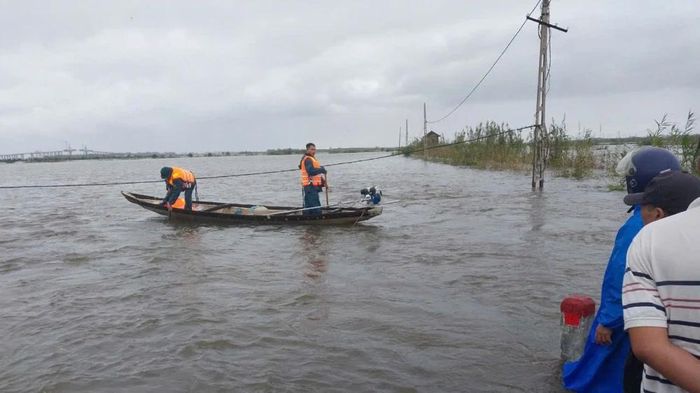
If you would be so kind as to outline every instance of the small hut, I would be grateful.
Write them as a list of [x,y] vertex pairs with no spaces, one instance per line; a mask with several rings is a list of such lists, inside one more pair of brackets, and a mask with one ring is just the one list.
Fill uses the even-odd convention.
[[439,144],[440,140],[440,135],[434,131],[430,131],[425,136],[427,143],[428,146],[435,146]]

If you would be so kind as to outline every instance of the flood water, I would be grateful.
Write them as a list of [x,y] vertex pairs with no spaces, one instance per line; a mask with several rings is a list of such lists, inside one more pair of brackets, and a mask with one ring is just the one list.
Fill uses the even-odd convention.
[[[82,188],[0,190],[0,388],[2,392],[559,392],[559,301],[570,292],[583,292],[598,298],[600,282],[616,230],[627,215],[619,192],[607,192],[605,180],[548,179],[544,194],[531,193],[528,174],[474,170],[399,157],[330,168],[331,203],[359,199],[359,188],[376,184],[385,191],[385,199],[402,201],[385,207],[383,215],[355,226],[338,227],[193,225],[175,223],[126,201],[119,190],[163,196],[163,184]],[[122,181],[157,179],[161,165],[180,165],[202,176],[292,168],[298,164],[298,156],[196,158],[0,164],[0,185]],[[287,205],[302,204],[297,172],[272,175],[199,181],[200,199],[219,201]],[[368,154],[318,156],[323,164],[373,156]]]

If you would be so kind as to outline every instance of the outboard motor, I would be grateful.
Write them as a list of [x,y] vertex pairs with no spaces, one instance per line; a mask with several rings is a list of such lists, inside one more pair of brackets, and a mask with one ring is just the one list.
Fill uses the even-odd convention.
[[373,187],[365,188],[360,191],[362,196],[362,201],[367,204],[371,204],[376,205],[380,203],[382,195],[382,192],[375,186],[371,186]]

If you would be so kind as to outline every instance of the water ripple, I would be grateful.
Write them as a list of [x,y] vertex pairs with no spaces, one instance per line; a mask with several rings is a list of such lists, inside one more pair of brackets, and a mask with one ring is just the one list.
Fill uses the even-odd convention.
[[[364,224],[341,228],[262,226],[229,227],[173,223],[128,203],[114,188],[37,191],[29,198],[8,192],[9,208],[0,211],[0,247],[0,392],[275,392],[279,391],[366,392],[558,391],[558,301],[570,291],[596,294],[615,230],[626,214],[617,194],[604,192],[597,179],[583,182],[552,178],[544,195],[529,193],[529,177],[516,173],[498,173],[446,166],[397,157],[389,160],[333,168],[333,201],[355,199],[359,188],[375,182],[401,203],[386,206],[383,215]],[[114,173],[117,181],[152,177],[165,164],[183,165],[201,174],[285,168],[298,164],[298,156],[189,158],[173,160],[87,161],[47,164],[0,165],[0,178],[9,183],[69,173],[78,181],[88,181],[96,173]],[[286,205],[300,203],[297,174],[257,178],[254,183],[202,181],[199,188],[205,199]],[[162,185],[145,185],[132,191],[162,195]],[[348,156],[319,157],[324,163]]]

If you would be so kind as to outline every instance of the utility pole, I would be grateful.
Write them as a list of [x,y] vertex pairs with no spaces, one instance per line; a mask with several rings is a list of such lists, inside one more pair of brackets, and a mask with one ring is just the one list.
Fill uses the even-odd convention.
[[[532,181],[532,190],[538,189],[542,190],[544,185],[545,155],[546,121],[545,113],[546,101],[547,67],[549,33],[549,29],[545,24],[540,24],[539,28],[540,42],[540,48],[536,107],[534,137],[534,147]],[[543,0],[540,20],[545,23],[549,23],[549,6],[550,0]]]
[[405,132],[405,146],[408,146],[408,119],[406,119]]
[[544,172],[546,167],[548,135],[546,128],[546,99],[549,70],[548,58],[549,58],[550,27],[564,32],[568,31],[555,25],[550,24],[550,12],[549,10],[550,0],[542,0],[541,16],[539,20],[529,17],[526,18],[539,24],[540,50],[539,59],[538,80],[535,121],[535,127],[533,137],[532,190],[542,190],[544,185]]
[[424,159],[427,159],[427,113],[426,104],[424,101],[424,136],[423,141],[424,155]]

